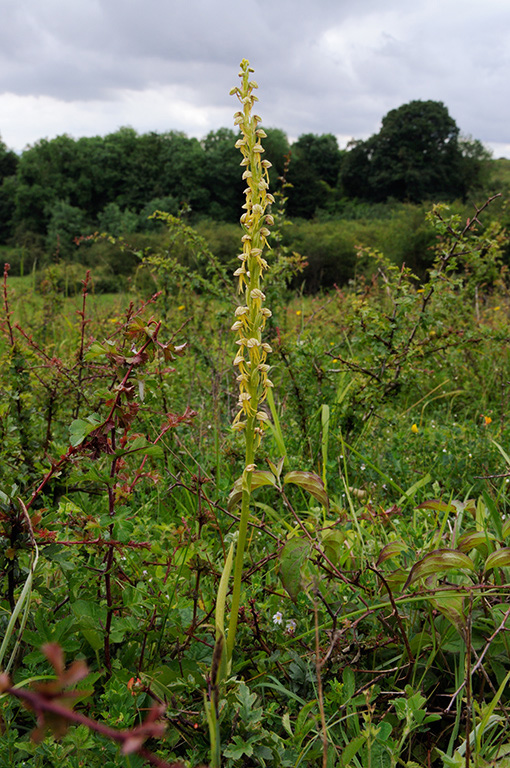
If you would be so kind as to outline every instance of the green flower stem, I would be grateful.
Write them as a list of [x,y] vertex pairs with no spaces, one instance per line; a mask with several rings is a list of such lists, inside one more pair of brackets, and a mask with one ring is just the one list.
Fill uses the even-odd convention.
[[262,255],[269,233],[267,226],[273,223],[272,215],[266,213],[266,207],[275,201],[268,191],[268,170],[271,164],[262,158],[263,150],[261,140],[266,134],[258,125],[261,119],[256,115],[252,115],[252,109],[257,98],[253,92],[258,85],[250,79],[251,68],[248,61],[242,60],[239,75],[242,81],[241,87],[232,89],[231,93],[237,95],[243,109],[235,114],[235,121],[242,133],[235,146],[242,152],[243,178],[246,182],[244,212],[241,217],[243,247],[240,256],[241,266],[233,273],[239,280],[239,292],[244,295],[244,304],[237,308],[232,329],[238,332],[237,344],[239,349],[233,364],[239,368],[239,410],[233,422],[233,429],[245,432],[245,462],[240,519],[234,567],[234,578],[231,609],[227,641],[227,660],[230,665],[234,648],[241,594],[242,575],[251,497],[251,479],[255,464],[256,451],[263,434],[269,416],[260,406],[272,384],[268,377],[269,366],[266,362],[267,355],[271,350],[270,346],[262,341],[262,333],[267,319],[272,314],[264,305],[265,297],[261,289],[264,271],[269,267]]
[[[241,505],[241,514],[238,532],[238,537],[234,568],[234,579],[227,642],[227,663],[230,665],[234,648],[240,601],[243,566],[251,497],[251,472],[245,472],[243,478],[243,487]],[[255,453],[253,436],[254,424],[248,427],[250,421],[255,422],[254,417],[248,417],[246,432],[246,446],[245,463],[247,467],[254,462]]]

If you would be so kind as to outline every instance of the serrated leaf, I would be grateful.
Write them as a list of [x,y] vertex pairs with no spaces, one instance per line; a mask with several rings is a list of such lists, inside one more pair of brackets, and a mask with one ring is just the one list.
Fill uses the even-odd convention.
[[305,471],[290,471],[284,477],[284,482],[285,484],[289,483],[296,484],[316,498],[324,507],[328,508],[329,504],[329,500],[322,479],[314,473]]
[[472,560],[464,553],[458,550],[440,549],[429,553],[412,567],[405,585],[407,587],[418,579],[427,577],[441,572],[462,569],[474,570],[474,565]]
[[[258,470],[254,470],[251,474],[251,489],[252,491],[259,487],[266,485],[271,485],[276,486],[276,478],[270,471]],[[228,498],[227,507],[229,510],[241,501],[242,496],[243,476],[240,476],[234,483],[233,488]]]
[[298,596],[301,590],[302,576],[302,570],[309,556],[311,547],[309,540],[299,537],[295,537],[287,541],[280,553],[279,560],[279,573],[283,586],[293,601],[296,602]]
[[506,567],[510,566],[510,548],[506,547],[497,550],[491,553],[487,558],[485,565],[485,571],[497,567]]

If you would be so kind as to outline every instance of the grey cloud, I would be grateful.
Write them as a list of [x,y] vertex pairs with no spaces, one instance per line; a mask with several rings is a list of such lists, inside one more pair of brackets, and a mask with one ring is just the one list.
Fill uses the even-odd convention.
[[506,0],[486,0],[483,8],[456,0],[441,4],[436,0],[385,0],[348,0],[254,0],[248,5],[235,0],[63,0],[6,0],[0,33],[0,93],[49,96],[67,102],[116,102],[124,93],[175,86],[190,104],[216,114],[229,107],[228,90],[236,83],[237,64],[247,56],[256,68],[265,123],[283,128],[293,137],[307,131],[365,136],[376,131],[385,112],[415,98],[443,100],[464,132],[488,141],[509,143],[507,94],[510,71],[510,8]]

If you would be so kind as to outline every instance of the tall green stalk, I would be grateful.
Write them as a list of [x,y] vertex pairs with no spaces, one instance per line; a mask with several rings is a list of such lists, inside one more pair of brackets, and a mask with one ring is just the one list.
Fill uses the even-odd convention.
[[245,467],[243,473],[241,512],[234,568],[234,580],[227,641],[227,662],[231,662],[235,640],[241,592],[241,583],[250,505],[252,472],[256,469],[255,458],[268,416],[260,407],[273,383],[268,378],[269,367],[265,359],[272,348],[262,340],[262,331],[272,311],[263,306],[266,297],[262,291],[263,277],[268,265],[262,254],[269,234],[267,226],[274,223],[271,215],[266,212],[267,206],[275,202],[268,190],[268,170],[271,165],[269,161],[262,159],[263,149],[261,141],[267,134],[258,126],[262,119],[252,111],[257,98],[253,92],[258,87],[256,82],[250,79],[251,69],[247,60],[243,59],[240,72],[241,86],[232,89],[231,94],[237,96],[243,108],[235,114],[235,124],[239,126],[241,137],[235,144],[242,154],[243,178],[246,182],[244,212],[240,219],[243,230],[241,264],[234,274],[239,279],[239,292],[243,294],[245,303],[238,306],[235,312],[236,319],[232,327],[238,334],[237,344],[239,348],[233,364],[238,368],[239,396],[239,410],[233,422],[233,428],[243,432],[245,437]]

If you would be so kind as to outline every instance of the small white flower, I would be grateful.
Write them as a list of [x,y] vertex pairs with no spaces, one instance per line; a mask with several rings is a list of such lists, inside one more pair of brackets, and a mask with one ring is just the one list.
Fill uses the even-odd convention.
[[273,615],[272,620],[274,624],[281,625],[283,622],[283,617],[282,612],[278,611]]
[[286,624],[285,631],[289,634],[294,634],[295,630],[296,630],[297,624],[296,620],[292,619],[287,619]]

